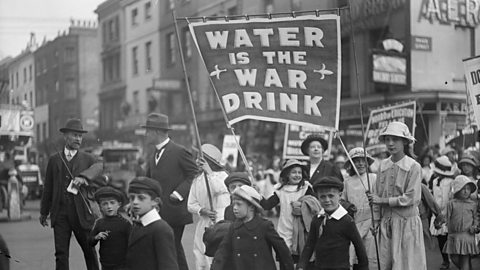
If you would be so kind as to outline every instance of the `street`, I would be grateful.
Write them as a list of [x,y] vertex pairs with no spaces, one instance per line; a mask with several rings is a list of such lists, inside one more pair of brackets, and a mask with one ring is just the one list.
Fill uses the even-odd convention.
[[[39,212],[39,201],[27,201],[24,213],[31,215],[31,219],[14,222],[6,222],[3,218],[5,215],[5,211],[0,215],[2,222],[0,222],[0,232],[7,243],[12,257],[11,266],[11,270],[28,270],[32,269],[45,270],[49,270],[54,269],[54,254],[53,231],[51,228],[42,228],[38,222]],[[192,224],[187,226],[183,238],[183,243],[190,269],[194,270],[194,259],[192,251],[193,237],[195,225]],[[70,270],[81,270],[85,269],[82,253],[75,239],[72,237],[70,253]],[[427,248],[427,261],[429,270],[438,270],[442,260],[437,245],[434,250]],[[473,259],[474,265],[474,269],[480,269],[475,267],[480,265],[480,258]],[[449,269],[456,269],[454,266]]]

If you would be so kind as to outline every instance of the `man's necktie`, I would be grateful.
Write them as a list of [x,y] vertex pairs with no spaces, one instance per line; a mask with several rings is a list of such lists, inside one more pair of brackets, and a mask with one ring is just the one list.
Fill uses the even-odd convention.
[[73,157],[70,151],[68,151],[66,157],[69,162]]
[[164,149],[164,147],[161,148],[156,150],[155,155],[155,164],[158,164],[160,158]]

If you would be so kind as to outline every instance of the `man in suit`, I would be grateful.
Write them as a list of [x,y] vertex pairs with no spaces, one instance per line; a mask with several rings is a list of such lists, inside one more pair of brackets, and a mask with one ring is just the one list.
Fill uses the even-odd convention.
[[344,180],[342,175],[339,169],[330,162],[324,159],[323,154],[328,148],[328,144],[326,140],[320,135],[313,134],[308,136],[301,144],[301,150],[304,155],[309,156],[309,163],[307,167],[307,171],[309,174],[309,179],[312,184],[312,179],[319,179],[325,176],[335,176],[343,182]]
[[187,270],[188,268],[184,250],[181,241],[185,225],[193,223],[192,216],[187,209],[187,201],[190,188],[192,182],[199,170],[191,154],[182,146],[175,143],[169,138],[168,133],[170,129],[167,116],[162,114],[154,113],[148,114],[146,124],[141,127],[146,129],[145,142],[145,147],[154,147],[148,156],[147,163],[146,176],[158,180],[162,188],[161,198],[164,203],[160,210],[160,214],[165,221],[172,227],[174,234],[177,253],[178,265],[180,270]]
[[93,179],[100,175],[103,170],[103,165],[93,156],[87,153],[79,151],[82,141],[83,134],[87,132],[83,128],[80,119],[69,119],[64,127],[59,130],[63,134],[65,145],[63,149],[50,157],[47,165],[46,174],[40,212],[40,222],[42,226],[48,226],[47,218],[50,214],[51,225],[54,231],[56,270],[69,270],[69,252],[70,240],[72,231],[83,252],[88,270],[95,270],[99,269],[96,250],[88,244],[87,238],[99,213],[93,208],[94,204],[90,205],[90,196],[93,191],[90,185]]

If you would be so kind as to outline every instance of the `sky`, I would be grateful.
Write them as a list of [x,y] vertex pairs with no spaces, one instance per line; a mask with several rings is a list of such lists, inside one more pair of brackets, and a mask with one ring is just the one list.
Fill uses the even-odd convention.
[[30,38],[30,33],[34,31],[38,45],[43,41],[44,37],[48,40],[52,40],[57,36],[59,31],[63,31],[67,30],[70,24],[70,19],[97,21],[97,16],[94,11],[103,0],[0,0],[0,60],[8,56],[16,57],[25,48]]

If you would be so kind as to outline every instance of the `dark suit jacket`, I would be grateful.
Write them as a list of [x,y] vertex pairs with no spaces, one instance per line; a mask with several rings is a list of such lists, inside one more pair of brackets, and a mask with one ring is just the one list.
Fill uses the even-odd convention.
[[[187,200],[191,184],[198,171],[197,166],[191,154],[183,147],[171,141],[167,144],[158,164],[155,164],[155,157],[154,153],[148,158],[147,165],[146,176],[159,181],[163,193],[161,197],[163,204],[160,211],[162,217],[171,227],[180,226],[193,223],[192,215],[187,211]],[[177,191],[184,199],[180,202],[172,202],[168,197],[173,191]]]
[[[52,228],[55,224],[56,218],[59,210],[61,198],[65,188],[64,183],[65,179],[63,179],[65,171],[66,171],[65,166],[60,157],[60,154],[65,161],[67,160],[62,150],[62,152],[51,156],[48,161],[44,185],[44,189],[41,201],[41,207],[40,211],[41,215],[46,215],[50,214]],[[89,183],[95,178],[101,174],[103,170],[103,164],[97,160],[94,156],[84,152],[78,151],[77,153],[71,161],[73,164],[71,171],[74,177],[79,176],[86,178]],[[97,216],[89,213],[89,212],[79,192],[78,194],[73,196],[75,206],[82,228],[89,230],[92,228]],[[88,187],[80,189],[84,195],[86,195]]]
[[277,270],[274,258],[272,254],[272,246],[282,266],[287,270],[293,270],[294,266],[291,254],[285,242],[277,233],[272,222],[256,215],[252,220],[246,223],[237,220],[231,225],[228,233],[223,239],[215,255],[211,269],[214,270]]
[[[313,184],[313,180],[323,178],[321,177],[328,176],[334,176],[338,178],[343,182],[344,180],[342,175],[339,169],[330,162],[323,159],[312,176],[309,180],[311,184]],[[310,162],[307,166],[307,173],[309,176],[310,170]]]
[[178,270],[176,250],[175,246],[173,230],[170,227],[164,220],[158,220],[144,227],[141,225],[135,225],[130,235],[126,259],[128,269],[135,270]]

